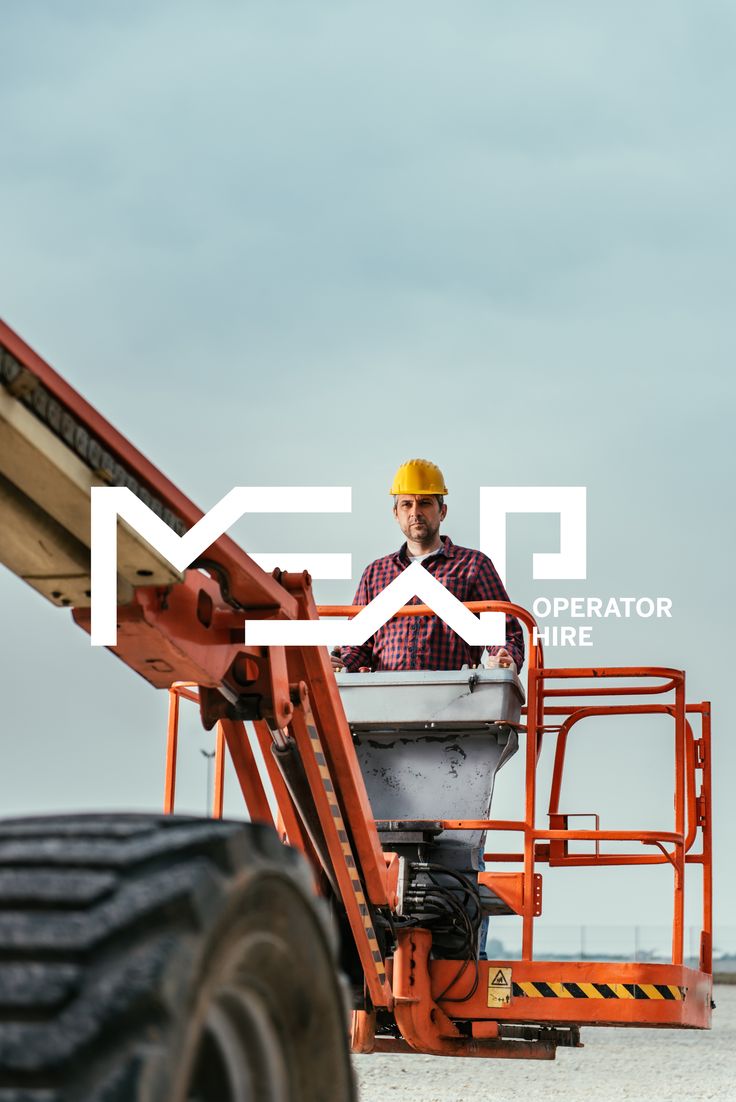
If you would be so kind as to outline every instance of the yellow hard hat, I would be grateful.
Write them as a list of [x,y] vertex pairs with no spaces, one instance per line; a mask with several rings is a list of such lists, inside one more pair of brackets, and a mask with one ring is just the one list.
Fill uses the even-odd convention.
[[430,461],[423,459],[410,459],[399,467],[394,477],[390,491],[390,495],[407,494],[420,494],[443,495],[448,493],[442,472],[438,466]]

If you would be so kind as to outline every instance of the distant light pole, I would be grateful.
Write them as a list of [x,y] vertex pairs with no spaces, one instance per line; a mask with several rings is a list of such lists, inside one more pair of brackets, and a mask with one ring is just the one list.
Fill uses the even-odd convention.
[[215,750],[209,752],[203,749],[200,749],[201,754],[207,759],[207,784],[205,808],[205,813],[206,817],[210,817],[210,803],[212,788],[212,776],[213,760],[215,756]]

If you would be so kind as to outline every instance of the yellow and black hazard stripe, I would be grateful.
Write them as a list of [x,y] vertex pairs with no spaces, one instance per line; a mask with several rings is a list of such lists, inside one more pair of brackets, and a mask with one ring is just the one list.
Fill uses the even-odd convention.
[[681,1001],[685,999],[687,988],[675,985],[631,983],[589,983],[526,981],[512,983],[512,997],[583,999],[665,1000]]
[[317,729],[309,722],[307,728],[325,793],[335,825],[337,833],[349,872],[353,890],[379,978],[382,983],[386,981],[386,974],[382,955],[379,947],[368,906],[340,808],[326,761]]

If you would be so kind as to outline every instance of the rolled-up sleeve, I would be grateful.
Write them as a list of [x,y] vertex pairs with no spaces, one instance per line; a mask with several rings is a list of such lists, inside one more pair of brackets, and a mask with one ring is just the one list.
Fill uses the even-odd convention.
[[[362,666],[372,669],[373,657],[374,635],[359,646],[341,646],[341,657],[346,670],[350,672],[357,672]],[[364,571],[352,602],[355,605],[366,606],[372,598],[370,582],[370,567],[367,567]]]
[[[482,600],[489,600],[509,602],[510,599],[491,559],[480,552],[478,563],[478,570],[475,582],[476,593],[473,599]],[[517,619],[506,613],[506,641],[505,648],[513,658],[519,672],[522,668],[525,657],[523,630]],[[489,645],[487,649],[490,654],[497,654],[501,647]]]

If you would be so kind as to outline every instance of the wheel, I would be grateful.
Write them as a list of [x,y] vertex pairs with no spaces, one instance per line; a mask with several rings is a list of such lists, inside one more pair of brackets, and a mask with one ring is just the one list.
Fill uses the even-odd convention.
[[356,1097],[348,1050],[348,1017],[330,931],[313,895],[307,864],[266,826],[183,817],[81,815],[0,821],[0,1102],[354,1102]]

